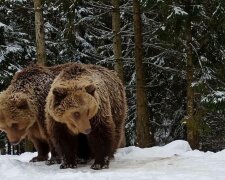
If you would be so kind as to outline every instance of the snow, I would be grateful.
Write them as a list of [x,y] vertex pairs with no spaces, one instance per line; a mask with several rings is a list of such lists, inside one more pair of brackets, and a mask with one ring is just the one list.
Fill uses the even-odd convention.
[[23,51],[23,50],[22,46],[21,46],[17,44],[7,44],[9,45],[5,46],[5,53],[4,51],[0,51],[0,64],[4,59],[5,61],[5,56],[8,54],[13,53],[17,53]]
[[3,27],[8,26],[0,22],[0,27]]
[[5,31],[12,31],[12,27],[5,24],[1,22],[0,23],[0,27],[3,27]]
[[23,3],[21,2],[26,2],[28,0],[7,0],[10,2],[18,2]]
[[19,156],[13,155],[0,155],[0,180],[7,180],[15,179],[20,180],[54,180],[85,180],[89,179],[96,180],[140,180],[217,180],[224,180],[225,155],[225,151],[221,151],[216,153],[210,152],[203,152],[196,150],[192,150],[186,141],[179,140],[171,142],[170,144],[161,147],[143,148],[143,149],[133,146],[119,149],[115,155],[115,159],[111,161],[109,169],[100,170],[98,171],[90,169],[91,162],[86,165],[80,165],[75,169],[59,169],[59,165],[47,166],[42,162],[32,163],[28,161],[37,154],[35,153],[25,153]]
[[215,91],[205,97],[203,97],[201,101],[204,102],[209,102],[211,101],[216,104],[217,103],[225,101],[225,91]]
[[5,51],[6,54],[11,53],[17,53],[18,51],[22,51],[23,50],[22,46],[21,46],[17,44],[8,44],[10,45],[6,46],[6,53]]
[[188,13],[184,11],[181,7],[175,6],[171,6],[172,8],[172,13],[166,18],[169,19],[172,15],[176,14],[174,15],[179,15],[183,16],[188,15]]
[[173,6],[174,13],[178,15],[188,15],[188,13],[186,12],[180,7]]

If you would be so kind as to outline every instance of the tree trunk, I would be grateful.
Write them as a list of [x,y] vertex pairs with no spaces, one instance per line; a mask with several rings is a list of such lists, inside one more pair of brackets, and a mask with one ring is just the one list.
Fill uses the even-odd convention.
[[187,1],[186,4],[186,11],[188,12],[189,16],[187,20],[186,31],[186,47],[187,63],[186,70],[187,90],[187,106],[186,111],[187,117],[186,115],[187,129],[187,140],[189,143],[192,149],[198,149],[199,147],[199,139],[198,126],[198,122],[195,121],[194,116],[194,90],[192,86],[193,80],[193,68],[194,70],[193,62],[193,58],[192,39],[191,18],[191,14],[190,7],[191,5],[189,1]]
[[7,144],[7,154],[11,155],[9,154],[11,154],[11,149],[12,147],[10,143],[8,141]]
[[147,95],[145,89],[145,79],[144,75],[145,75],[144,69],[142,61],[143,61],[143,57],[142,36],[142,29],[141,18],[140,5],[140,1],[138,0],[133,0],[133,13],[135,40],[135,58],[136,80],[136,100],[137,116],[136,125],[137,145],[142,148],[153,146],[154,142],[153,134],[151,131],[150,122],[150,118],[148,108],[148,104]]
[[[113,48],[115,63],[114,68],[122,82],[124,83],[124,74],[123,70],[122,53],[122,41],[120,31],[121,22],[120,17],[120,12],[119,8],[120,4],[120,0],[112,0],[111,3],[113,7],[112,14],[112,28],[114,36],[113,39]],[[125,129],[124,130],[122,136],[122,142],[120,147],[124,147],[126,146]]]
[[20,155],[21,153],[20,148],[21,144],[20,144],[16,146],[16,155]]
[[113,50],[114,54],[115,64],[114,68],[121,80],[124,82],[123,68],[122,55],[122,43],[120,31],[121,22],[120,17],[120,9],[119,11],[120,0],[112,0],[112,2],[111,2],[113,7],[112,16],[112,27],[114,36],[113,41]]
[[44,31],[43,14],[42,9],[41,0],[33,0],[34,4],[35,18],[35,23],[36,41],[36,54],[37,64],[45,65],[46,63],[46,57],[45,42]]
[[12,146],[12,155],[15,155],[15,150],[16,146]]

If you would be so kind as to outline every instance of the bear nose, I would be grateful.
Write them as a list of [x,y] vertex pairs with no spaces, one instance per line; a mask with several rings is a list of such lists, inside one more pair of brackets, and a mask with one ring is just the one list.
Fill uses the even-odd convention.
[[13,145],[17,145],[21,142],[19,141],[10,141],[10,144]]
[[90,134],[92,130],[90,129],[92,128],[85,130],[85,134]]

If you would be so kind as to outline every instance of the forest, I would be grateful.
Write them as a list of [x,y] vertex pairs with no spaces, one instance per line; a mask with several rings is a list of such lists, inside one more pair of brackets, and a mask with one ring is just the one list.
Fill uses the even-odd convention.
[[[115,69],[122,80],[126,89],[128,108],[128,117],[126,121],[126,146],[149,147],[159,145],[163,145],[178,139],[187,140],[193,149],[199,149],[205,151],[218,151],[225,148],[225,92],[225,1],[221,0],[115,0],[108,1],[104,0],[66,0],[62,1],[56,0],[0,0],[0,92],[8,87],[13,76],[16,72],[31,64],[40,63],[50,66],[70,62],[88,63],[101,65],[110,69]],[[32,145],[26,140],[15,146],[11,146],[8,142],[5,133],[0,131],[0,146],[1,154],[19,154],[25,151],[33,150]],[[41,14],[43,22],[39,28],[43,29],[42,36],[37,36],[37,13]],[[41,46],[43,54],[37,53]],[[36,8],[37,2],[42,3]],[[42,41],[36,37],[42,37]]]

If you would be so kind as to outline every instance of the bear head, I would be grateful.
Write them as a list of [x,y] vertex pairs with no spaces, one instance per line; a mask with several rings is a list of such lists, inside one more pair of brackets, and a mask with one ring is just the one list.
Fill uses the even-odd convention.
[[69,130],[74,134],[80,134],[78,133],[89,134],[91,131],[91,125],[89,120],[94,117],[97,113],[99,105],[97,96],[96,91],[96,86],[92,83],[88,82],[84,82],[80,83],[81,82],[74,80],[66,81],[58,83],[54,82],[47,98],[47,105],[46,105],[48,113],[53,117],[55,121],[66,124]]
[[25,94],[21,92],[15,93],[11,93],[6,91],[1,92],[0,95],[0,130],[6,132],[8,140],[9,140],[11,144],[15,145],[19,143],[28,133],[29,128],[35,123],[36,119],[35,112],[35,108],[33,108],[32,104],[26,94]]

